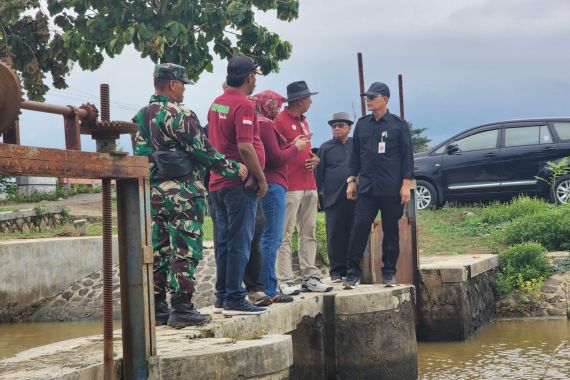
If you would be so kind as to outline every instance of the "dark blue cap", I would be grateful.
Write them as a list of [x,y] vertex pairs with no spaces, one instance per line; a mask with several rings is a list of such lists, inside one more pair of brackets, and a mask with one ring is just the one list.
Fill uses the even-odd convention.
[[369,96],[382,95],[388,97],[390,97],[390,92],[389,88],[385,83],[379,82],[375,82],[373,83],[372,83],[367,91],[361,94],[361,96]]

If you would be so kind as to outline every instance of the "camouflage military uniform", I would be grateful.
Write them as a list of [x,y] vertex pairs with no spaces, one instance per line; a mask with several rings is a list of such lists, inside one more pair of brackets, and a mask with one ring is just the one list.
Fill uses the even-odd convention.
[[139,127],[136,139],[135,155],[149,156],[156,150],[184,150],[189,152],[194,163],[191,175],[171,180],[161,179],[156,164],[150,162],[152,233],[154,256],[154,278],[155,294],[165,292],[167,287],[167,275],[172,293],[191,294],[194,289],[193,274],[202,256],[202,229],[204,220],[206,188],[202,185],[206,171],[211,168],[227,178],[236,178],[239,173],[239,163],[225,158],[213,148],[203,132],[195,114],[181,104],[170,101],[167,97],[154,95],[150,100],[149,105],[140,110],[133,120]]

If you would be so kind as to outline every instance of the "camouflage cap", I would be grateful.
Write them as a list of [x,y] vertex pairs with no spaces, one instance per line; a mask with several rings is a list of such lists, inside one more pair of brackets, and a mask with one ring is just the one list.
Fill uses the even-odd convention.
[[193,84],[195,83],[188,79],[186,69],[182,66],[170,63],[165,63],[161,64],[156,64],[154,71],[154,78],[169,80],[178,80],[183,82],[187,84]]

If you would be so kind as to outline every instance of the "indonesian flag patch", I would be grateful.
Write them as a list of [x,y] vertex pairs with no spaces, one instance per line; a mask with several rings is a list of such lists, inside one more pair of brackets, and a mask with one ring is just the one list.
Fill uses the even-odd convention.
[[250,117],[244,116],[242,122],[245,125],[253,125],[253,117]]

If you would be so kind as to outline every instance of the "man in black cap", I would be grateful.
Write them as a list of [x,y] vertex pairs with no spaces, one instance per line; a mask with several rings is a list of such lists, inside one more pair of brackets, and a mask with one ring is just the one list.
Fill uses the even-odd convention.
[[[406,121],[390,113],[387,108],[390,92],[386,83],[374,82],[362,96],[366,96],[367,109],[373,113],[358,119],[353,136],[353,150],[350,158],[348,184],[346,193],[348,199],[356,200],[354,224],[352,228],[348,251],[347,266],[347,278],[344,283],[345,289],[353,289],[358,285],[360,278],[360,262],[366,246],[371,225],[380,209],[383,234],[382,248],[383,252],[383,262],[382,275],[384,284],[392,287],[395,283],[396,264],[399,254],[399,235],[398,220],[403,216],[403,206],[410,200],[410,184],[413,177],[413,151],[409,126]],[[358,187],[356,183],[357,176],[359,177]]]
[[[287,295],[294,295],[299,293],[300,289],[295,286],[292,269],[291,237],[296,226],[298,233],[298,254],[302,280],[302,288],[309,291],[320,292],[328,292],[333,288],[322,283],[319,277],[319,269],[315,266],[316,252],[317,247],[315,233],[318,194],[313,171],[319,163],[319,159],[311,150],[311,145],[309,142],[304,151],[299,152],[295,158],[290,161],[287,167],[288,172],[287,176],[288,186],[286,197],[286,215],[285,226],[282,244],[277,254],[276,271],[280,291]],[[287,99],[288,105],[277,117],[274,123],[277,130],[285,139],[287,143],[291,143],[298,136],[303,136],[308,140],[312,135],[305,116],[312,102],[311,96],[317,94],[310,91],[305,81],[298,81],[287,85]]]
[[316,170],[316,181],[319,193],[323,196],[321,205],[325,212],[328,256],[330,263],[330,275],[332,283],[340,283],[346,276],[347,251],[353,220],[355,202],[347,199],[346,194],[347,185],[346,180],[349,174],[349,161],[352,151],[352,139],[349,135],[353,122],[345,111],[333,114],[332,119],[328,122],[332,129],[333,138],[322,144],[318,151],[320,162]]
[[226,82],[228,86],[222,95],[215,99],[208,114],[208,134],[213,145],[228,158],[245,163],[256,186],[248,188],[239,180],[230,180],[211,171],[210,188],[216,223],[216,306],[225,315],[258,314],[265,312],[265,309],[252,304],[245,299],[246,293],[242,286],[246,266],[250,256],[258,198],[264,196],[268,187],[263,171],[265,156],[263,145],[260,139],[256,113],[252,102],[248,99],[256,85],[257,65],[247,56],[235,56],[228,62]]

